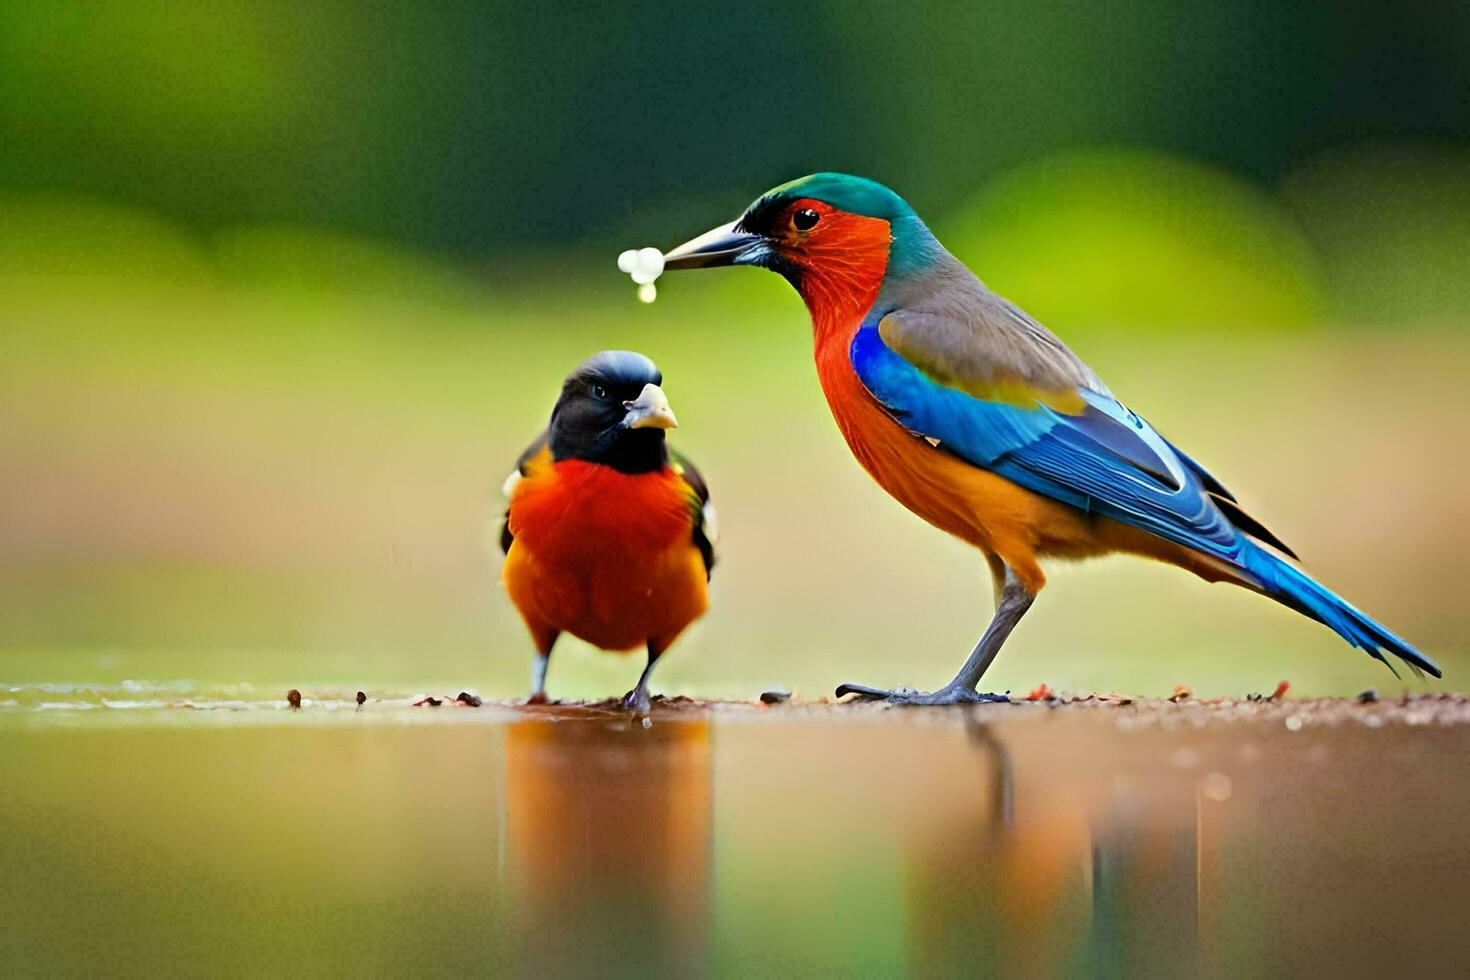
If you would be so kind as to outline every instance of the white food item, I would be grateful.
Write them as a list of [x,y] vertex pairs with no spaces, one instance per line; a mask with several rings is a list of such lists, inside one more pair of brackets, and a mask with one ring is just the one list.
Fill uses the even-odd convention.
[[664,266],[664,254],[656,247],[645,247],[637,252],[636,261],[638,266],[645,270],[651,271],[655,279],[662,273]]
[[618,268],[629,275],[638,287],[637,296],[643,303],[651,303],[656,299],[657,291],[654,284],[664,270],[664,254],[656,247],[646,247],[638,250],[629,249],[619,254],[617,262]]

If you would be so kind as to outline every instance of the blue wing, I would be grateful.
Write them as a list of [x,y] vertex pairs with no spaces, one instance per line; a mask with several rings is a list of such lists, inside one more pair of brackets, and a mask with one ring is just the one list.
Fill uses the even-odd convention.
[[1026,407],[987,401],[935,381],[885,344],[875,323],[867,323],[856,333],[849,352],[860,381],[897,421],[962,458],[1042,495],[1127,523],[1169,540],[1240,566],[1246,544],[1238,529],[1222,514],[1201,482],[1198,467],[1182,458],[1153,428],[1111,396],[1083,388],[1079,392],[1086,406],[1079,415],[1060,412],[1040,403]]

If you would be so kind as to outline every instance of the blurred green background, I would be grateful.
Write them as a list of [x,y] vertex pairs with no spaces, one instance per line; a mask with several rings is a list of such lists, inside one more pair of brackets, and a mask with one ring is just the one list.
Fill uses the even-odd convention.
[[[712,612],[659,668],[658,687],[703,696],[750,696],[772,682],[821,696],[842,680],[933,686],[947,678],[991,613],[988,577],[978,556],[903,512],[849,460],[815,383],[805,311],[783,281],[747,271],[664,279],[657,304],[642,307],[612,261],[622,247],[673,244],[735,215],[764,188],[818,168],[869,174],[899,189],[982,278],[1058,330],[1136,410],[1211,468],[1325,580],[1440,659],[1454,688],[1470,668],[1464,383],[1470,357],[1470,7],[1414,0],[1392,4],[1129,2],[1045,11],[1029,3],[653,5],[560,10],[506,3],[296,4],[267,0],[158,5],[10,0],[0,11],[0,683],[186,678],[263,686],[523,691],[531,648],[497,584],[498,554],[488,547],[504,475],[544,421],[564,372],[595,349],[629,346],[657,359],[682,423],[676,440],[710,476],[725,535]],[[1303,694],[1395,687],[1392,675],[1318,626],[1251,595],[1125,558],[1061,569],[993,672],[997,688],[1166,692],[1182,681],[1204,694],[1268,690],[1284,676]],[[627,689],[640,664],[563,642],[551,669],[553,694],[598,697]]]

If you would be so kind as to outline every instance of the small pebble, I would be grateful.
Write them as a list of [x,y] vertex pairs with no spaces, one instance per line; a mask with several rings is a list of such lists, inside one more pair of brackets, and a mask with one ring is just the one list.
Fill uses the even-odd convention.
[[759,700],[765,704],[776,704],[783,703],[791,699],[792,693],[789,689],[779,686],[772,686],[763,691],[759,696]]
[[291,689],[287,694],[287,701],[289,706],[294,709],[300,709],[302,702],[302,696],[298,689]]
[[471,693],[461,691],[456,699],[456,703],[463,706],[473,707],[477,708],[483,705],[482,699],[476,695]]
[[362,705],[367,701],[367,697],[364,691],[357,691],[355,698],[357,705]]
[[1358,694],[1356,698],[1358,703],[1363,704],[1376,703],[1379,699],[1376,689],[1370,688]]

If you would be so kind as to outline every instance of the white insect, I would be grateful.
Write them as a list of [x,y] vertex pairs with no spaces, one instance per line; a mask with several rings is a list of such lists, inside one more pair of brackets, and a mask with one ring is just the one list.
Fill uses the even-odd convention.
[[617,261],[618,268],[629,275],[638,287],[637,296],[643,303],[651,303],[657,298],[656,282],[664,268],[664,254],[656,247],[646,247],[641,249],[629,249],[619,254]]

